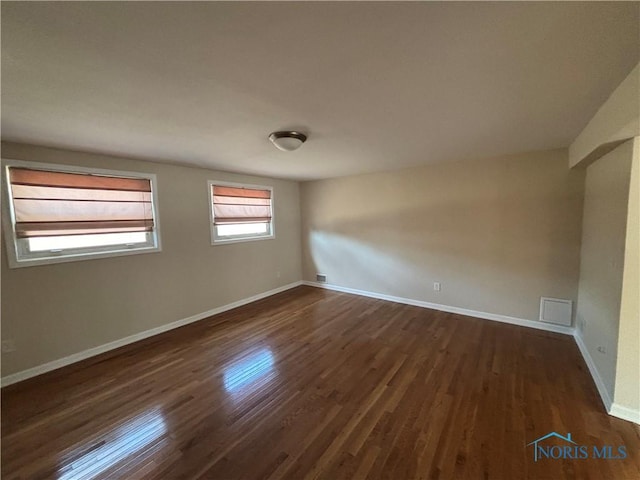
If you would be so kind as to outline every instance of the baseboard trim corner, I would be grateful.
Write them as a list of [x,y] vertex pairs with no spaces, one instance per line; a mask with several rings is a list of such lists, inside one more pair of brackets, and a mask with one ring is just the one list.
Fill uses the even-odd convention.
[[574,335],[574,328],[569,327],[514,317],[504,315],[478,311],[457,307],[432,303],[424,301],[389,295],[334,285],[310,281],[302,281],[304,285],[357,295],[404,304],[462,315],[520,326],[569,335]]
[[640,425],[640,410],[633,409],[617,404],[614,402],[611,406],[609,413],[611,415],[624,420],[632,422],[636,424]]
[[574,339],[593,379],[606,411],[611,414],[612,403],[611,397],[606,387],[588,350],[580,334],[576,331],[574,335]]
[[19,382],[78,362],[115,349],[189,324],[268,297],[302,285],[303,281],[298,281],[264,292],[203,312],[151,329],[128,336],[124,338],[82,351],[47,363],[5,376],[0,379],[0,387],[8,386]]

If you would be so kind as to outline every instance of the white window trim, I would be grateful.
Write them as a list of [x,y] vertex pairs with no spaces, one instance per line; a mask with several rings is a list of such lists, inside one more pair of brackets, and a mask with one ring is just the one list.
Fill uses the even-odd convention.
[[[2,216],[9,267],[17,268],[104,258],[150,253],[161,252],[160,221],[158,211],[157,179],[155,174],[151,173],[104,169],[49,163],[35,162],[11,159],[2,159],[2,197],[3,201],[2,210]],[[46,254],[20,259],[18,252],[19,247],[15,235],[15,213],[13,207],[13,202],[10,192],[10,181],[8,173],[9,167],[20,167],[72,173],[81,173],[133,178],[143,178],[151,181],[152,207],[154,222],[154,230],[148,234],[154,245],[139,247],[128,247],[124,245],[114,245],[98,247],[70,249],[66,249],[59,254]]]
[[[209,220],[211,240],[211,245],[220,245],[238,243],[263,240],[275,239],[275,221],[274,192],[272,186],[265,186],[224,181],[208,180],[208,187]],[[212,189],[214,185],[240,188],[269,190],[271,193],[271,211],[270,234],[266,235],[252,235],[220,238],[216,235],[214,223],[213,200],[213,193]]]

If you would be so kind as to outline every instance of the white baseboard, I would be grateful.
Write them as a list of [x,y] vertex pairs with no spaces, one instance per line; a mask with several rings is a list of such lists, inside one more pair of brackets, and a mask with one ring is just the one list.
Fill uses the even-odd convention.
[[611,396],[606,387],[587,348],[577,330],[573,337],[583,357],[596,386],[601,398],[607,412],[611,414],[612,401]]
[[614,402],[611,406],[609,413],[611,415],[619,418],[625,420],[638,424],[640,424],[640,410],[633,409],[619,405]]
[[256,301],[293,288],[302,284],[304,282],[298,281],[219,307],[179,320],[114,341],[103,345],[92,348],[25,370],[0,378],[0,386],[4,387],[86,359],[135,342],[209,317]]
[[617,404],[612,401],[611,395],[608,391],[585,344],[577,330],[573,337],[587,365],[599,393],[602,401],[608,414],[624,420],[640,424],[640,411]]
[[462,308],[432,303],[424,301],[411,299],[355,289],[329,284],[307,281],[301,282],[305,285],[358,295],[378,299],[420,307],[484,319],[542,330],[569,335],[574,335],[574,329],[570,327],[503,315],[466,309]]

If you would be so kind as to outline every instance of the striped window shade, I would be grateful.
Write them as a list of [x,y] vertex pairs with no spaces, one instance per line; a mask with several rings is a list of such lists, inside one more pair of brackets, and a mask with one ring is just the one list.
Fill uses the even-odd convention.
[[9,175],[15,218],[15,229],[17,238],[132,232],[149,232],[154,230],[151,185],[151,180],[144,178],[132,178],[49,171],[10,167]]
[[272,214],[271,191],[266,189],[256,189],[224,186],[212,185],[214,225],[225,225],[255,223],[266,223],[271,221]]

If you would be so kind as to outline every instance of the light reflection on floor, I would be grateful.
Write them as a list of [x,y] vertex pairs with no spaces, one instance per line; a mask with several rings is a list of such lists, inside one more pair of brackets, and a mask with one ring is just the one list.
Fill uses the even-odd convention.
[[67,465],[58,472],[58,480],[89,480],[95,478],[118,463],[130,456],[134,458],[136,453],[148,446],[167,432],[167,428],[162,413],[156,409],[133,419],[99,439],[103,444],[82,455],[78,459]]
[[274,377],[276,373],[274,366],[274,356],[269,348],[264,348],[252,354],[251,354],[232,364],[224,371],[223,377],[224,387],[228,393],[235,395],[255,390],[259,388]]

